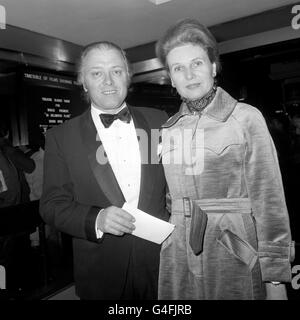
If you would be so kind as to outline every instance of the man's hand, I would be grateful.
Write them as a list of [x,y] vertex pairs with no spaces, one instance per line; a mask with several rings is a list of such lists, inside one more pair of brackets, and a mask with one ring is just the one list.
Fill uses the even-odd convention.
[[133,216],[126,211],[120,208],[114,206],[110,206],[102,211],[99,216],[97,228],[101,231],[105,233],[109,233],[114,235],[121,236],[125,233],[132,233],[135,228],[134,224],[135,220]]

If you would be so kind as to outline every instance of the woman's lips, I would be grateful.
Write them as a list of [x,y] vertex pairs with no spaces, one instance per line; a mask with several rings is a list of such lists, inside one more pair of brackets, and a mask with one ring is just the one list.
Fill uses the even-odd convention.
[[185,87],[188,89],[194,89],[199,87],[200,85],[200,83],[193,83],[195,84],[190,84]]

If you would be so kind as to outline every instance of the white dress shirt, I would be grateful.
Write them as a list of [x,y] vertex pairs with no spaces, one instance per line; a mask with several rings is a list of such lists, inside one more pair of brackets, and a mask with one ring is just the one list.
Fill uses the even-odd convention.
[[[131,119],[130,123],[126,123],[118,119],[113,122],[109,128],[105,128],[102,123],[99,115],[104,112],[91,105],[91,112],[92,118],[108,159],[118,183],[126,201],[130,204],[136,207],[138,206],[139,195],[140,191],[141,167],[141,158],[139,145],[133,120]],[[97,238],[101,237],[103,233],[100,230],[96,228]],[[121,107],[117,109],[115,113],[117,113],[121,110],[126,107],[125,102]]]

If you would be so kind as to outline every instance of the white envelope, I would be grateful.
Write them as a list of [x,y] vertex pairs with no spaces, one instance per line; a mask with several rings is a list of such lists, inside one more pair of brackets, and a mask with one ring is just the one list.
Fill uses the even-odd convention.
[[134,223],[135,227],[136,227],[132,234],[138,237],[160,244],[174,231],[175,225],[162,220],[150,215],[139,209],[125,202],[122,208],[129,213],[134,217],[136,221]]

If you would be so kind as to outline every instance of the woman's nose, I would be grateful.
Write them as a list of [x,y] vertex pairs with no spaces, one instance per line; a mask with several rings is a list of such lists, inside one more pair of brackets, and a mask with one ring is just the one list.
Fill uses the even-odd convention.
[[194,75],[192,68],[186,68],[185,72],[185,76],[187,80],[189,80],[193,79]]

